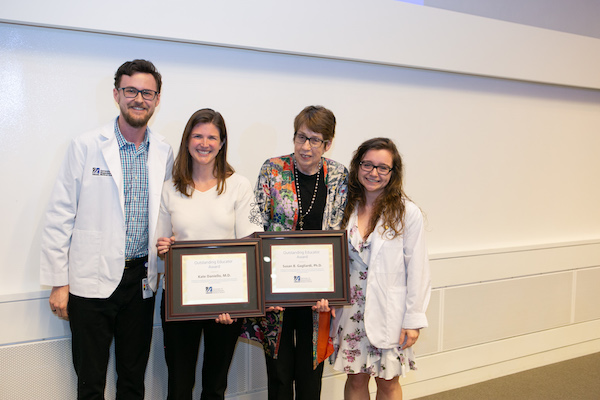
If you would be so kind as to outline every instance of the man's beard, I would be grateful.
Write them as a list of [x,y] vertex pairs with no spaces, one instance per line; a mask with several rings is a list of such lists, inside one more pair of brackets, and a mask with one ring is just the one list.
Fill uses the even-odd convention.
[[145,117],[134,117],[129,113],[129,109],[127,107],[125,110],[121,110],[121,113],[127,124],[134,128],[140,128],[145,127],[152,116],[152,113],[148,112]]

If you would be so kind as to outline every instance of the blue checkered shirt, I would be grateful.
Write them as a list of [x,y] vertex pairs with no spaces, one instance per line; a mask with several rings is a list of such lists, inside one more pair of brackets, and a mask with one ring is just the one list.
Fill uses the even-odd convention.
[[147,164],[149,144],[147,131],[143,141],[137,149],[134,143],[126,141],[118,128],[118,118],[115,122],[115,134],[118,142],[121,162],[123,172],[125,208],[126,234],[126,244],[125,255],[126,259],[130,259],[142,257],[148,255],[148,177]]

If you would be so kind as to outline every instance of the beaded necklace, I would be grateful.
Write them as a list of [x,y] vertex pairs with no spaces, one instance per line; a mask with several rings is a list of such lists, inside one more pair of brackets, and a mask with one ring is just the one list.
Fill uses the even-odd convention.
[[300,188],[298,176],[298,169],[295,157],[294,158],[294,167],[296,172],[294,176],[294,179],[296,187],[297,193],[299,212],[299,223],[298,221],[299,230],[303,230],[304,221],[304,217],[310,213],[312,209],[315,202],[316,196],[318,190],[320,174],[322,165],[322,158],[319,162],[318,170],[316,178],[315,188],[312,197],[308,210],[303,215],[302,210],[302,205],[300,192]]

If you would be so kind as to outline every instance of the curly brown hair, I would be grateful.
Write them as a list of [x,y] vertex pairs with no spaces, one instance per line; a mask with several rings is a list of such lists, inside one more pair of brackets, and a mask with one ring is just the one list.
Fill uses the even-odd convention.
[[391,153],[393,161],[390,180],[376,200],[365,237],[369,236],[375,229],[377,222],[381,217],[385,230],[390,229],[393,234],[392,238],[402,234],[404,226],[405,200],[410,200],[403,190],[403,162],[395,144],[391,139],[379,137],[367,140],[361,144],[354,153],[350,166],[348,182],[348,201],[343,215],[342,228],[346,228],[351,215],[356,208],[366,203],[366,197],[364,187],[359,181],[358,176],[361,161],[369,150],[387,150]]

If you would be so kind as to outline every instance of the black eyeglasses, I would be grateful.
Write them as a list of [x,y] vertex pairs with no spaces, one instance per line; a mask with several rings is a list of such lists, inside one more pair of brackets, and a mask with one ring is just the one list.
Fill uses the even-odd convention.
[[299,145],[304,145],[304,143],[308,140],[312,148],[313,147],[320,147],[323,143],[328,142],[330,141],[326,140],[323,140],[317,137],[310,137],[310,138],[305,135],[301,133],[296,132],[295,134],[294,132],[294,142]]
[[370,172],[374,169],[376,169],[377,173],[380,175],[384,176],[389,174],[393,169],[393,168],[383,165],[376,166],[370,162],[366,162],[360,161],[359,165],[362,170],[366,172]]
[[153,90],[147,89],[139,90],[133,87],[126,87],[122,88],[118,88],[117,90],[122,90],[125,97],[128,98],[133,98],[137,97],[138,93],[141,93],[143,99],[148,100],[150,101],[155,99],[158,94],[158,92]]

